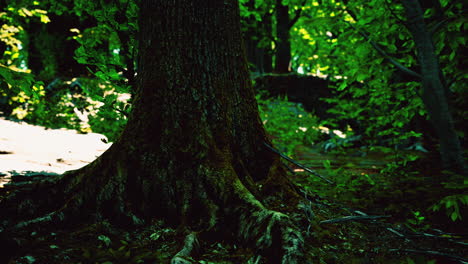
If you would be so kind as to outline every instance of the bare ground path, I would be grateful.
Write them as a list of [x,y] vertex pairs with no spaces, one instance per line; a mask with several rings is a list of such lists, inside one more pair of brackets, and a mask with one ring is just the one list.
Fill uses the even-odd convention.
[[49,129],[39,126],[32,125],[25,122],[9,120],[0,116],[0,187],[7,183],[12,175],[21,174],[28,172],[43,172],[60,174],[68,170],[72,170],[77,169],[91,162],[105,151],[111,144],[101,141],[105,136],[96,133],[80,134],[74,130],[64,129]]

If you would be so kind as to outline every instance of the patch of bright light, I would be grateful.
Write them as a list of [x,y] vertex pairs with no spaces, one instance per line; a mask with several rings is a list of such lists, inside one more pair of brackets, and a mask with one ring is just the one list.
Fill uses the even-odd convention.
[[341,138],[346,138],[346,134],[339,130],[332,130],[324,126],[320,126],[318,127],[314,127],[312,128],[318,130],[322,133],[329,134],[333,134]]
[[333,133],[339,137],[342,138],[346,138],[346,133],[345,135],[342,131],[338,130],[333,130]]
[[26,61],[24,60],[22,60],[20,64],[19,68],[23,70],[27,70],[28,68],[27,69]]
[[297,68],[297,72],[300,74],[304,74],[304,70],[302,66],[300,66]]

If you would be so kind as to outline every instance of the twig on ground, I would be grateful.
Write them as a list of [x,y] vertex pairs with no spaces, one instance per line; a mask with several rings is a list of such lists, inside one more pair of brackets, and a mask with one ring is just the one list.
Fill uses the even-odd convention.
[[[457,234],[445,233],[439,230],[439,235],[436,235],[425,232],[421,233],[417,232],[413,232],[413,234],[410,234],[410,236],[415,237],[427,237],[435,239],[439,239],[444,240],[449,242],[458,244],[466,246],[468,246],[468,243],[462,241],[458,241],[452,238],[451,236],[457,236]],[[447,236],[442,236],[445,235]]]

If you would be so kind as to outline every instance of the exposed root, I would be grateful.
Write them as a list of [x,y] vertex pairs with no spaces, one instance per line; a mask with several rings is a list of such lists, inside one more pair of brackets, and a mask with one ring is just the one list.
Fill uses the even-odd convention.
[[303,245],[304,241],[300,233],[293,225],[289,217],[282,213],[266,209],[260,209],[249,216],[247,215],[241,216],[239,226],[239,234],[244,240],[248,241],[254,239],[253,244],[254,243],[260,255],[267,257],[272,260],[282,260],[277,263],[289,264],[302,263],[306,263],[304,259]]
[[185,239],[183,248],[171,259],[171,264],[189,264],[193,262],[190,259],[191,257],[195,252],[199,250],[199,243],[196,234],[192,232],[192,233],[188,234]]
[[[277,196],[284,200],[288,189],[279,183],[271,181],[278,193],[260,194],[255,192],[256,185],[252,182],[248,172],[241,172],[241,167],[235,172],[231,161],[219,160],[208,165],[197,172],[201,177],[187,177],[173,186],[169,186],[170,190],[159,196],[160,187],[156,184],[147,190],[139,187],[140,181],[152,178],[152,172],[138,178],[130,177],[130,169],[125,167],[124,162],[115,157],[111,163],[104,163],[102,157],[85,169],[67,173],[52,183],[37,185],[28,196],[26,192],[19,192],[16,198],[8,199],[8,209],[30,219],[22,222],[11,221],[3,226],[18,230],[35,225],[97,221],[109,219],[114,223],[127,226],[143,224],[152,217],[161,217],[161,212],[150,213],[160,208],[148,205],[159,197],[177,199],[178,204],[172,203],[165,209],[168,223],[178,223],[187,235],[180,251],[172,257],[171,264],[184,264],[193,263],[193,258],[200,249],[198,238],[206,236],[209,240],[223,234],[230,238],[234,235],[244,244],[257,249],[251,263],[264,263],[298,264],[307,263],[303,248],[304,242],[300,233],[286,214],[268,209],[263,205],[260,197]],[[275,176],[275,167],[270,174]],[[227,226],[235,232],[225,230]],[[139,203],[149,204],[139,207]],[[185,230],[196,231],[188,233]],[[20,208],[15,208],[16,203]]]
[[300,264],[307,263],[303,249],[304,241],[301,234],[293,224],[290,218],[285,214],[265,208],[258,199],[257,199],[241,184],[238,182],[234,184],[236,190],[235,193],[241,201],[241,206],[236,210],[239,217],[238,230],[238,236],[243,240],[252,243],[258,250],[258,254],[268,258],[270,263],[295,264]]
[[12,228],[16,230],[28,227],[29,226],[35,224],[45,224],[52,223],[61,222],[65,219],[65,215],[61,212],[54,211],[43,216],[39,217],[29,220],[20,222]]

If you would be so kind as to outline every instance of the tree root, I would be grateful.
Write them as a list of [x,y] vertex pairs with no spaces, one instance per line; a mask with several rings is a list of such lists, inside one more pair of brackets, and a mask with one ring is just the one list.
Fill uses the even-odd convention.
[[195,252],[199,250],[199,244],[197,236],[193,231],[192,233],[188,234],[185,239],[183,248],[172,258],[170,263],[173,264],[189,264],[193,262],[189,260],[191,255],[192,256]]
[[[287,215],[280,212],[267,209],[240,180],[238,175],[231,167],[228,166],[209,171],[205,182],[200,181],[197,186],[197,192],[190,191],[185,193],[184,200],[181,207],[182,227],[181,231],[186,235],[183,247],[172,257],[171,264],[186,264],[194,262],[191,257],[197,254],[200,249],[199,236],[210,233],[233,235],[243,244],[256,249],[253,263],[264,263],[298,264],[307,263],[303,248],[304,242],[301,234]],[[9,207],[17,213],[26,213],[30,220],[7,224],[1,223],[4,227],[9,226],[13,230],[20,230],[31,226],[75,222],[76,218],[81,222],[89,220],[98,221],[112,217],[113,222],[138,223],[143,224],[132,209],[131,205],[127,205],[125,198],[128,191],[126,187],[127,174],[113,168],[99,169],[106,172],[99,174],[107,177],[97,177],[90,172],[96,170],[97,166],[90,169],[71,172],[63,176],[52,183],[38,184],[32,191],[32,198],[21,191],[15,198],[8,199]],[[198,205],[205,208],[197,208],[201,215],[194,214],[190,207],[193,200],[200,201]],[[194,217],[200,217],[200,221],[185,221]],[[13,208],[15,203],[19,204],[25,208]],[[192,227],[190,222],[198,222]],[[223,177],[217,177],[221,171]],[[116,177],[107,176],[116,173]],[[228,231],[226,227],[236,232]],[[90,185],[92,189],[85,189]],[[96,183],[93,177],[98,178]],[[46,207],[53,205],[50,209]]]
[[[240,215],[238,226],[238,236],[241,241],[245,241],[257,249],[254,256],[249,260],[249,263],[270,263],[293,264],[302,264],[307,263],[303,248],[304,241],[301,234],[293,225],[289,217],[282,213],[263,208],[253,213],[245,211]],[[182,248],[171,260],[170,264],[188,264],[193,263],[192,257],[200,252],[200,243],[196,232],[191,232],[185,238],[184,244]]]
[[304,241],[301,234],[293,225],[289,217],[282,213],[263,208],[249,216],[245,215],[240,217],[239,230],[239,234],[244,240],[248,241],[254,239],[253,243],[258,250],[259,255],[266,257],[275,262],[285,264],[306,263],[304,258],[303,245]]

